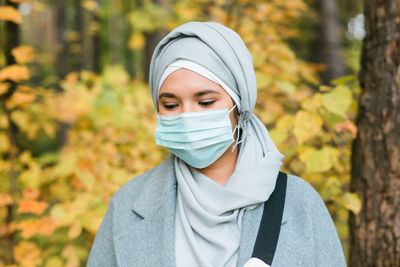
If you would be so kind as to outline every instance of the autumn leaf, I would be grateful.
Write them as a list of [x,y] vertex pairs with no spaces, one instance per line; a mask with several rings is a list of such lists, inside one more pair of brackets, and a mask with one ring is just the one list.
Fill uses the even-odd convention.
[[21,45],[11,50],[11,52],[15,59],[17,63],[21,63],[20,64],[32,62],[34,58],[34,50],[32,46],[25,45]]
[[306,168],[308,172],[313,173],[325,172],[332,168],[333,164],[337,162],[339,155],[339,151],[336,149],[332,147],[328,146],[324,146],[322,149],[318,150],[313,150],[308,153],[306,159]]
[[0,153],[4,152],[8,152],[11,147],[10,141],[8,136],[6,134],[2,133],[0,133]]
[[24,92],[16,91],[7,101],[7,107],[11,108],[9,109],[16,107],[26,107],[29,103],[33,102],[36,98],[35,94],[31,92]]
[[322,101],[323,105],[329,112],[342,116],[342,117],[346,117],[346,113],[351,103],[352,97],[352,96],[351,92],[347,86],[342,85],[338,85],[334,90],[328,93],[325,93],[322,97]]
[[344,194],[343,198],[345,207],[353,212],[353,213],[358,214],[360,211],[362,207],[361,201],[359,197],[358,197],[356,193],[350,193],[348,192]]
[[74,222],[73,222],[69,228],[68,232],[68,236],[70,239],[74,239],[78,237],[81,233],[82,231],[82,227],[80,223],[76,221]]
[[301,107],[306,110],[317,111],[322,105],[322,96],[320,93],[316,93],[310,98],[308,98],[301,103]]
[[29,188],[27,188],[22,191],[23,198],[24,197],[26,199],[37,199],[39,197],[40,193],[41,192],[37,189]]
[[318,134],[321,129],[322,125],[323,122],[321,117],[317,114],[311,112],[305,111],[299,111],[298,113],[297,111],[295,118],[295,122],[294,133],[298,143],[301,144],[315,136],[317,134]]
[[11,2],[16,3],[21,3],[30,2],[33,0],[10,0]]
[[87,0],[83,1],[81,5],[82,5],[82,7],[89,11],[96,11],[99,7],[98,3],[94,0]]
[[79,265],[79,259],[78,257],[76,248],[72,245],[67,245],[62,252],[61,256],[67,260],[66,265],[68,267],[78,267]]
[[3,207],[9,205],[13,203],[13,199],[11,195],[6,193],[0,193],[0,207]]
[[129,40],[128,47],[133,50],[139,50],[143,48],[145,44],[145,39],[142,33],[133,33]]
[[53,256],[49,257],[46,261],[45,267],[62,267],[64,266],[63,259],[62,261],[61,257],[57,256]]
[[39,234],[45,236],[49,236],[54,233],[55,230],[60,227],[60,225],[57,221],[57,220],[53,218],[48,216],[44,216],[44,217],[37,219],[29,219],[17,222],[15,225],[15,229],[17,230],[21,230],[21,236],[26,239],[28,239],[35,235],[35,234]]
[[42,262],[40,249],[35,245],[35,243],[28,241],[21,241],[19,244],[14,247],[14,255],[15,261],[19,264],[24,267],[34,267],[40,265]]
[[5,69],[0,70],[0,81],[3,81],[8,79],[12,80],[16,82],[23,80],[26,80],[30,78],[30,74],[28,69],[26,66],[18,65],[13,65],[9,66],[4,68]]
[[32,213],[37,215],[41,215],[46,209],[48,206],[49,205],[45,202],[33,200],[23,199],[19,200],[18,201],[18,210],[16,210],[20,213]]
[[348,120],[344,121],[346,122],[340,122],[335,124],[335,130],[339,132],[340,133],[344,131],[347,131],[351,133],[354,139],[356,137],[357,131],[357,127],[352,121]]
[[294,126],[295,120],[294,116],[290,114],[285,114],[285,115],[281,117],[278,121],[276,125],[276,128],[281,131],[286,133],[292,130]]
[[7,92],[9,87],[10,87],[9,83],[0,83],[0,95],[1,95]]
[[0,6],[0,20],[4,20],[13,22],[17,24],[23,23],[22,22],[22,16],[18,11],[18,10],[11,6]]

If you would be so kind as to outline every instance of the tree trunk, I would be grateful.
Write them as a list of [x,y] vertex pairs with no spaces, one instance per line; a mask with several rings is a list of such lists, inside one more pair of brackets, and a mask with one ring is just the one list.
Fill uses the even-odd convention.
[[81,0],[76,0],[74,1],[75,7],[75,30],[78,36],[78,38],[76,41],[75,45],[77,46],[77,50],[75,52],[74,59],[75,57],[74,64],[74,70],[79,71],[82,69],[83,65],[83,54],[85,50],[84,46],[83,37],[85,33],[83,25],[83,19],[82,4]]
[[362,90],[359,103],[359,113],[357,121],[358,129],[358,135],[353,145],[351,190],[357,193],[361,199],[363,206],[359,214],[351,214],[349,222],[350,230],[350,266],[400,266],[400,2],[396,0],[372,0],[364,1],[365,9],[366,37],[363,42],[361,61],[361,71],[359,77]]
[[[93,68],[92,68],[95,73],[100,73],[102,68],[101,50],[102,44],[101,33],[101,29],[97,29],[93,35],[92,41],[93,55]],[[94,12],[93,17],[93,22],[99,25],[101,25],[101,18],[99,12]],[[101,0],[94,0],[99,4],[97,5],[101,6]]]
[[338,0],[317,0],[315,7],[317,18],[316,29],[316,37],[313,46],[312,61],[324,64],[327,68],[319,74],[324,84],[329,84],[331,80],[344,75],[345,71],[340,49],[341,47],[341,43],[340,26],[338,20]]
[[[8,125],[7,132],[8,139],[11,146],[6,159],[10,164],[10,170],[8,175],[9,183],[9,194],[15,199],[17,192],[17,174],[15,168],[15,162],[20,152],[20,145],[18,142],[17,137],[20,131],[16,123],[12,120],[11,111],[7,107],[5,103],[14,93],[17,87],[17,83],[8,79],[7,81],[10,85],[6,93],[5,93],[0,96],[0,101],[1,107],[6,116]],[[5,23],[5,31],[6,35],[4,41],[6,60],[7,67],[16,63],[15,59],[11,53],[11,50],[19,45],[20,41],[20,30],[19,25],[7,20]],[[6,264],[15,264],[13,253],[15,242],[15,233],[6,234],[0,245],[5,245],[8,251],[1,252],[0,255]],[[10,225],[15,219],[15,212],[16,208],[14,203],[7,206],[7,213],[4,222],[6,225]],[[7,0],[5,4],[18,9],[18,5],[8,0]]]
[[[145,33],[146,44],[145,47],[145,59],[145,63],[144,67],[145,79],[148,80],[149,78],[149,74],[151,58],[155,48],[157,45],[166,34],[165,32],[157,31],[153,31],[155,32],[151,32]],[[153,2],[157,5],[159,5],[166,9],[169,9],[169,2],[167,1],[157,0],[153,0]]]
[[[53,9],[54,7],[55,35],[56,54],[55,61],[55,68],[57,76],[60,80],[65,78],[69,70],[69,63],[68,50],[66,36],[65,37],[67,23],[66,16],[66,1],[62,0],[54,0],[53,2],[54,4]],[[61,122],[60,125],[57,136],[58,136],[58,146],[60,147],[64,146],[67,142],[67,133],[70,125]],[[56,88],[58,92],[62,92],[63,90],[61,86],[58,83]]]
[[[57,75],[59,79],[63,79],[67,75],[68,71],[68,63],[69,65],[68,57],[67,44],[65,36],[66,26],[66,7],[65,2],[67,1],[61,0],[54,0],[53,2],[54,8],[55,30],[56,59],[55,63],[55,67]],[[58,87],[58,90],[61,91],[61,87]]]

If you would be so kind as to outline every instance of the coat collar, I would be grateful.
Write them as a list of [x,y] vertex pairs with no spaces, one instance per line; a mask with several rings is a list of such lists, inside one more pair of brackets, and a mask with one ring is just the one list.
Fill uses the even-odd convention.
[[[136,198],[133,203],[130,210],[133,214],[129,216],[123,227],[114,230],[119,233],[114,236],[114,244],[118,265],[119,267],[140,266],[175,266],[175,246],[174,241],[176,194],[176,184],[173,163],[173,157],[169,156],[166,160],[149,172],[144,185]],[[113,218],[117,220],[120,218]]]
[[166,159],[157,166],[152,171],[147,178],[147,181],[139,195],[134,202],[132,206],[132,211],[140,216],[140,217],[145,218],[152,215],[161,206],[166,204],[162,201],[160,201],[172,192],[176,192],[176,182],[174,166],[174,157],[171,153]]

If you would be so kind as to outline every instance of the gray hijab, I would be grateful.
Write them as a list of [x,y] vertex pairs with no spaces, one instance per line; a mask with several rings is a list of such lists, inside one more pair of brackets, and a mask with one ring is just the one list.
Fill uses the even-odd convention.
[[256,81],[251,54],[238,34],[232,30],[220,24],[213,22],[189,22],[176,28],[163,38],[154,51],[150,67],[150,86],[154,105],[158,107],[159,84],[164,72],[170,64],[182,59],[191,61],[201,65],[210,71],[226,84],[233,92],[239,96],[240,102],[238,127],[245,133],[240,140],[239,154],[234,172],[225,185],[221,186],[210,179],[197,170],[176,157],[174,163],[177,186],[177,209],[175,215],[175,253],[177,266],[200,266],[204,267],[223,266],[236,266],[240,241],[241,223],[244,212],[257,206],[267,200],[275,188],[276,180],[283,158],[270,137],[268,131],[262,123],[253,113],[257,95]]

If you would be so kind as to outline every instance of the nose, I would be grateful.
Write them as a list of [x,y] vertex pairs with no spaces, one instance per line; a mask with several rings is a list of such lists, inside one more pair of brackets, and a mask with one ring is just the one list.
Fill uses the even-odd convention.
[[185,103],[182,103],[182,108],[181,112],[184,113],[194,112],[197,111],[195,107],[196,106],[191,103],[187,103],[189,102]]

